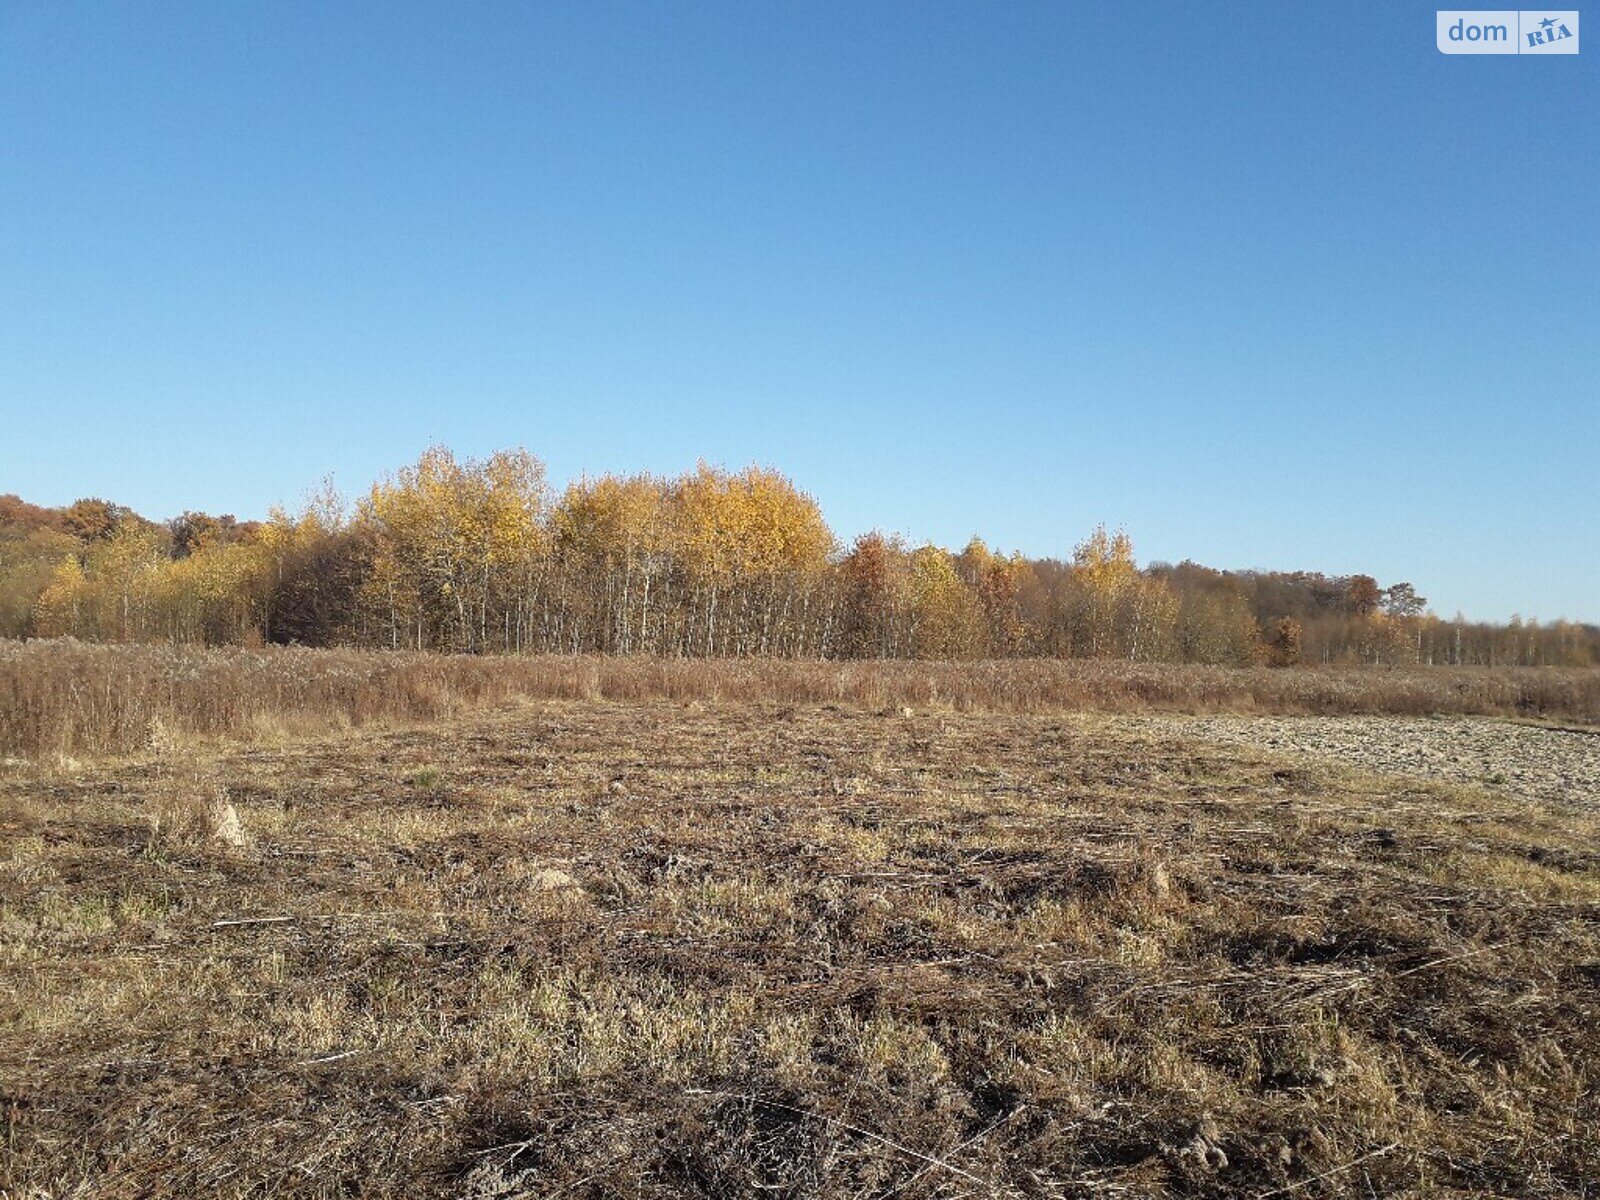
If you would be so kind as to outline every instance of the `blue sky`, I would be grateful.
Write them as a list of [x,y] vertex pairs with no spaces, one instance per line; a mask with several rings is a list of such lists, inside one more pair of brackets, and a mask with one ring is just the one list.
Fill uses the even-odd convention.
[[351,491],[440,441],[464,455],[525,444],[560,482],[581,472],[685,469],[697,461],[778,466],[815,495],[842,538],[876,526],[959,546],[972,533],[1033,555],[1066,555],[1096,521],[1127,527],[1141,558],[1407,578],[1445,615],[1600,618],[1600,137],[1599,45],[1576,57],[1445,57],[1434,47],[1434,8],[1405,3],[1102,6],[1055,4],[213,4],[12,0],[0,10],[0,489],[52,504],[95,493],[163,517],[191,507],[257,517],[329,474]]

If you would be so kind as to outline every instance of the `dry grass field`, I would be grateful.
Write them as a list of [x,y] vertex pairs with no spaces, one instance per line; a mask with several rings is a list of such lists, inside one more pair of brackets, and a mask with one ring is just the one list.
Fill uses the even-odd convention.
[[60,744],[0,774],[0,1192],[7,1196],[918,1197],[993,1196],[1590,1196],[1600,1175],[1600,818],[1590,797],[1526,798],[1480,784],[1361,772],[1330,759],[1201,739],[1183,724],[1090,712],[959,711],[799,700],[589,697],[505,702],[410,728],[356,727],[316,736],[258,725],[248,743],[205,739],[157,720],[141,748],[98,757]]
[[1114,661],[1019,659],[985,662],[845,661],[578,656],[483,656],[273,647],[258,650],[156,645],[96,645],[71,639],[0,642],[0,756],[77,756],[137,752],[169,735],[268,740],[286,734],[440,719],[513,698],[811,703],[1005,712],[1093,711],[1276,714],[1501,715],[1600,725],[1600,668],[1241,668]]

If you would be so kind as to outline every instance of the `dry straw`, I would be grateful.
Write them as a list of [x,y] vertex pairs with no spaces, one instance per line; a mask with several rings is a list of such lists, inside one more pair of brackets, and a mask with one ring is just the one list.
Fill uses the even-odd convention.
[[28,756],[124,754],[171,747],[190,737],[260,738],[381,723],[425,721],[519,697],[582,700],[668,699],[683,702],[833,703],[892,711],[937,709],[1007,712],[1077,710],[1346,714],[1498,714],[1600,724],[1600,669],[1526,668],[1237,668],[1097,661],[1018,660],[975,662],[728,660],[549,656],[487,657],[347,650],[203,648],[146,645],[103,646],[66,639],[0,643],[0,754]]

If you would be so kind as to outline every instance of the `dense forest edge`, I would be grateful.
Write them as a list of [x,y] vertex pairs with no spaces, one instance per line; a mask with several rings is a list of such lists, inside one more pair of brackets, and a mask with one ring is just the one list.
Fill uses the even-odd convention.
[[1600,627],[1567,621],[1487,623],[1440,618],[1410,583],[1300,571],[1223,571],[1191,563],[1138,565],[1128,535],[1096,527],[1065,560],[998,554],[976,537],[959,551],[874,532],[842,546],[814,500],[777,471],[752,466],[736,473],[704,465],[679,477],[605,475],[552,490],[541,461],[521,449],[463,461],[436,446],[350,503],[327,486],[295,513],[275,509],[260,523],[190,511],[163,524],[94,497],[55,509],[0,495],[0,637],[211,645],[293,644],[512,654],[639,654],[702,658],[950,659],[1077,658],[1244,666],[1314,664],[1592,666],[1600,662]]

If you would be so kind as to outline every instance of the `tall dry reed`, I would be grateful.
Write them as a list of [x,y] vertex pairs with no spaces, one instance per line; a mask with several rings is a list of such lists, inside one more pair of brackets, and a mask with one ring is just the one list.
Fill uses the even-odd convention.
[[848,662],[577,657],[485,657],[302,648],[222,649],[83,643],[70,640],[0,641],[0,754],[17,756],[118,754],[142,750],[173,736],[253,738],[267,732],[312,733],[375,723],[426,721],[516,698],[821,703],[876,707],[908,706],[1000,711],[1099,710],[1312,714],[1493,714],[1600,723],[1600,669],[1522,668],[1235,668],[1092,661],[1014,660],[987,662]]

